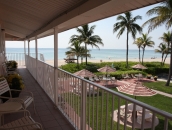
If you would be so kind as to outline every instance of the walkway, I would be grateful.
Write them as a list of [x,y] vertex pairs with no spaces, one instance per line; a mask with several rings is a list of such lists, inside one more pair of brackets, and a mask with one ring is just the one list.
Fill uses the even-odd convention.
[[[34,96],[37,113],[36,115],[34,114],[33,107],[32,105],[28,107],[29,112],[30,110],[31,115],[35,121],[41,123],[44,129],[45,130],[74,130],[74,129],[69,123],[66,119],[61,113],[59,110],[54,107],[54,105],[49,98],[38,84],[31,75],[26,68],[18,68],[19,72],[22,77],[23,78],[26,89],[33,92]],[[21,115],[18,115],[14,117],[14,115],[5,115],[5,122],[8,122],[17,118]]]

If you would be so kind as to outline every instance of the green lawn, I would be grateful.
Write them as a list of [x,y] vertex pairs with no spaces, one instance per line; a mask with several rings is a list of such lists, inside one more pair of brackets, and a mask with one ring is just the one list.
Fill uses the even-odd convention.
[[[91,127],[95,129],[100,129],[101,124],[102,125],[102,129],[105,130],[107,125],[107,130],[111,129],[111,123],[112,123],[113,129],[117,128],[117,123],[113,121],[114,122],[111,122],[112,115],[112,111],[116,110],[118,105],[118,97],[115,97],[114,95],[114,106],[112,105],[113,103],[113,98],[111,94],[107,94],[105,91],[102,95],[102,91],[99,96],[91,97],[87,97],[87,120],[87,124],[89,124],[89,119]],[[170,107],[172,103],[172,99],[158,94],[150,97],[137,97],[136,99],[143,102],[153,106],[159,109],[172,113],[172,108]],[[159,124],[156,128],[156,130],[162,130],[164,126],[164,118],[159,115],[155,115],[157,116],[159,120]],[[73,97],[74,101],[79,101],[80,103],[80,98],[76,95],[74,94],[73,93],[71,97]],[[76,111],[78,108],[78,106],[76,102],[75,102],[73,107]],[[172,121],[170,121],[169,124],[169,129],[172,129]],[[121,100],[121,105],[125,104],[125,100]],[[121,126],[120,124],[120,130],[124,129],[122,124]],[[132,98],[134,98],[134,96],[128,95],[126,95]],[[117,91],[116,87],[112,90]],[[131,130],[131,128],[127,128],[127,130]],[[96,119],[98,119],[98,122],[96,122]],[[90,119],[88,118],[89,117],[88,115],[90,115]],[[77,113],[80,113],[78,110]],[[93,103],[94,101],[94,105]],[[95,123],[92,123],[93,122]]]
[[153,89],[167,93],[172,94],[172,83],[170,83],[170,86],[165,86],[165,83],[167,82],[158,81],[156,82],[145,82],[144,85],[152,89]]

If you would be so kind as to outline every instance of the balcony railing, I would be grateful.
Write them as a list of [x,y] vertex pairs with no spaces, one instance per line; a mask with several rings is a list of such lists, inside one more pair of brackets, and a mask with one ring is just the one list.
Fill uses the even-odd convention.
[[[21,65],[26,65],[25,62],[25,54],[23,53],[6,53],[6,57],[8,61],[10,60],[14,60],[19,64],[17,65],[23,66]],[[44,61],[44,55],[40,53],[38,53],[38,60],[43,61]],[[34,58],[36,57],[36,54],[34,53],[30,53],[30,56]]]
[[[128,109],[128,104],[131,103],[134,105],[133,110],[134,111],[132,117],[136,116],[136,106],[142,107],[141,120],[139,124],[136,118],[131,118],[130,121],[136,123],[131,123],[131,129],[133,130],[138,127],[142,130],[146,128],[147,124],[145,120],[145,113],[149,110],[152,114],[151,121],[149,121],[149,126],[152,130],[156,129],[163,130],[168,130],[169,125],[172,120],[172,114],[166,112],[131,98],[112,90],[97,84],[73,75],[72,74],[60,69],[56,69],[49,65],[43,62],[39,61],[31,57],[26,56],[26,66],[29,71],[32,75],[55,104],[56,104],[58,108],[74,127],[79,130],[91,130],[93,129],[98,130],[127,129],[127,125],[129,120],[127,111],[122,115],[120,105],[124,105],[125,110],[129,110]],[[36,61],[37,63],[37,69],[36,66]],[[57,86],[54,85],[56,82]]]

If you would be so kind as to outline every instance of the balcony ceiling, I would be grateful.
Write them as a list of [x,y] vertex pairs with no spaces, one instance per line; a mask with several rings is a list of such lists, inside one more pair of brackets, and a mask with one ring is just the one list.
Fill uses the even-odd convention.
[[53,33],[53,28],[57,26],[59,32],[61,32],[78,26],[98,20],[119,14],[128,11],[140,8],[157,3],[164,0],[106,0],[38,0],[0,0],[0,19],[1,29],[5,29],[6,35],[6,40],[18,40],[31,39],[36,36],[41,37],[47,36]]

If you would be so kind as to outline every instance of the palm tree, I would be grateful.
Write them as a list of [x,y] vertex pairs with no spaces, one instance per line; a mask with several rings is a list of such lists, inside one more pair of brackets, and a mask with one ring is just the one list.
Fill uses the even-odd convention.
[[[77,27],[76,30],[79,34],[80,35],[72,35],[70,39],[69,43],[71,43],[76,40],[80,41],[81,44],[83,42],[85,45],[85,49],[86,51],[87,49],[87,45],[92,45],[90,46],[95,47],[99,49],[99,46],[97,45],[104,45],[101,38],[97,35],[93,35],[95,27],[96,27],[95,25],[90,27],[89,26],[88,24],[81,26],[81,28]],[[87,63],[87,51],[86,52],[86,56],[85,54],[86,58],[86,65]]]
[[166,55],[164,59],[163,65],[165,62],[167,56],[169,56],[167,55],[171,53],[169,53],[170,49],[169,51],[171,40],[171,33],[168,31],[167,33],[163,33],[163,36],[159,38],[162,40],[167,43],[166,54],[165,52]]
[[119,15],[117,18],[118,22],[119,20],[120,22],[115,23],[113,29],[113,33],[114,33],[119,30],[118,34],[117,35],[118,38],[120,38],[120,37],[124,32],[126,29],[127,33],[127,37],[126,44],[127,48],[126,53],[126,66],[128,69],[128,36],[130,32],[132,36],[135,40],[135,37],[137,32],[141,33],[142,32],[142,28],[137,24],[135,22],[137,21],[135,20],[142,19],[142,17],[138,15],[134,17],[132,17],[132,13],[130,12],[126,12],[124,15],[126,16]]
[[166,54],[167,47],[166,43],[159,43],[161,44],[157,47],[160,49],[155,49],[155,52],[163,54],[162,55],[161,65],[163,65],[163,62],[165,58],[164,57],[165,53]]
[[141,62],[140,59],[140,49],[142,45],[142,43],[143,43],[141,38],[137,38],[134,42],[133,44],[136,44],[138,46],[139,50],[139,62]]
[[143,34],[142,32],[142,37],[140,37],[140,38],[142,42],[142,47],[143,51],[142,58],[142,63],[143,65],[144,54],[146,46],[151,47],[153,47],[154,43],[155,45],[154,41],[151,41],[151,37],[148,37],[148,34]]
[[[156,28],[164,24],[165,24],[166,28],[169,29],[172,25],[172,0],[165,0],[167,1],[163,1],[161,4],[161,6],[153,7],[155,8],[150,9],[147,13],[148,16],[152,16],[153,15],[154,17],[144,23],[143,26],[148,25],[149,25],[148,27],[149,31],[151,31]],[[171,79],[172,71],[172,50],[171,51],[170,49],[171,54],[170,61],[170,66],[168,78],[166,85],[166,86],[170,86],[169,85]],[[171,42],[172,40],[172,35],[171,37]],[[171,45],[171,49],[172,49],[172,44]]]
[[79,60],[78,60],[80,56],[84,53],[85,53],[85,48],[81,46],[80,47],[80,42],[78,41],[74,41],[70,47],[67,48],[70,49],[70,50],[66,52],[66,55],[72,55],[70,54],[75,55],[76,55],[77,61],[77,65],[79,68]]

